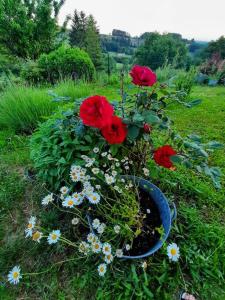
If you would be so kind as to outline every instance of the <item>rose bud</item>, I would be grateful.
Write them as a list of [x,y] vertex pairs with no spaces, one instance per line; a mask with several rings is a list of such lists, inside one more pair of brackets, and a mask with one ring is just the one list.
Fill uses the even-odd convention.
[[152,128],[149,124],[145,123],[143,127],[145,133],[150,133],[152,129]]

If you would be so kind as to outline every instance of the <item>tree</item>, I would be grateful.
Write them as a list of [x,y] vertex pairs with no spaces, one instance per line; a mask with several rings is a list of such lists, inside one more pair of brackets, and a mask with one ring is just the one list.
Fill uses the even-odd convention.
[[57,21],[57,17],[60,9],[66,0],[0,0],[0,45],[8,51],[12,55],[23,58],[37,59],[42,53],[47,53],[54,49],[55,38],[58,30]]
[[138,48],[135,54],[135,59],[136,63],[143,65],[147,65],[154,70],[162,66],[167,63],[172,64],[176,67],[184,67],[187,59],[187,47],[183,41],[180,37],[173,34],[165,34],[161,35],[156,32],[152,32],[145,35],[145,40],[143,45]]
[[84,48],[85,46],[85,42],[87,26],[87,18],[84,12],[83,11],[79,12],[76,10],[75,9],[74,14],[72,20],[72,24],[70,33],[69,34],[69,38],[71,46],[75,46],[77,47]]
[[225,36],[221,36],[218,40],[214,41],[211,41],[208,45],[203,54],[203,57],[206,58],[210,58],[214,55],[217,54],[222,58],[220,59],[225,59]]
[[97,24],[93,16],[91,14],[88,18],[87,23],[86,35],[85,40],[85,49],[91,58],[93,62],[96,69],[97,70],[102,69],[103,62],[102,61],[102,54],[100,42],[99,31],[97,27]]

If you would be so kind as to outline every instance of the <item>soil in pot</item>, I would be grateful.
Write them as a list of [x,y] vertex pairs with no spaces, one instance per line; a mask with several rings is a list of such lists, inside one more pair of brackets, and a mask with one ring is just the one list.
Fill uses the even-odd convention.
[[139,199],[137,199],[140,203],[140,208],[141,214],[146,215],[142,222],[141,232],[133,241],[132,248],[128,251],[124,251],[124,255],[134,256],[141,255],[149,251],[159,240],[161,236],[160,231],[162,228],[162,223],[159,212],[158,208],[148,192],[144,191],[143,189],[139,189]]

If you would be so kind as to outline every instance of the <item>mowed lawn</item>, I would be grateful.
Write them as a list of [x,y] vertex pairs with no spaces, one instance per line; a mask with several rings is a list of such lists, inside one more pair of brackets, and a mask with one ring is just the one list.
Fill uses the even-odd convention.
[[[180,168],[174,173],[163,169],[161,174],[156,174],[151,177],[154,182],[165,182],[159,186],[171,201],[172,199],[176,204],[179,211],[168,242],[175,242],[180,246],[181,258],[178,264],[170,263],[165,254],[165,249],[148,259],[148,268],[145,274],[140,266],[141,261],[127,262],[112,271],[103,279],[99,279],[95,274],[95,267],[87,263],[68,262],[62,266],[56,262],[61,260],[71,258],[74,254],[70,252],[66,256],[63,248],[48,248],[41,244],[35,245],[24,238],[24,228],[28,217],[32,214],[38,213],[39,200],[43,195],[40,183],[31,182],[24,177],[24,171],[32,166],[29,156],[29,137],[16,135],[12,130],[1,130],[0,135],[0,300],[15,299],[39,299],[54,300],[75,299],[79,300],[92,299],[116,300],[145,299],[171,300],[177,299],[181,290],[188,290],[194,293],[199,300],[225,300],[224,286],[225,260],[224,248],[225,244],[224,215],[225,211],[224,206],[225,195],[224,184],[224,175],[222,179],[222,189],[217,191],[210,180],[204,176],[196,175],[191,171]],[[176,105],[170,108],[169,114],[174,121],[177,131],[182,135],[193,133],[201,135],[204,141],[216,140],[225,144],[225,88],[221,87],[212,88],[204,87],[195,87],[191,99],[202,99],[202,103],[198,106],[189,109]],[[38,276],[27,277],[22,280],[20,285],[13,287],[3,283],[4,277],[15,264],[20,264],[24,272],[40,272]],[[210,163],[220,167],[225,175],[225,149],[214,152]],[[104,86],[104,88],[95,86],[94,91],[108,96],[112,101],[116,96],[111,87]],[[51,263],[57,263],[51,269]],[[88,95],[92,92],[91,87]]]

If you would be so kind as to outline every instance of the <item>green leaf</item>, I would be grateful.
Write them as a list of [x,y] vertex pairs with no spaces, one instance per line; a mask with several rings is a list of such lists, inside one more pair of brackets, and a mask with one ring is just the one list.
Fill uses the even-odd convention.
[[196,142],[200,142],[199,143],[201,142],[201,137],[198,135],[192,134],[187,136],[192,140]]
[[134,140],[138,137],[140,129],[141,128],[139,128],[136,126],[131,125],[131,126],[128,127],[128,138],[132,140]]
[[181,163],[183,160],[182,156],[178,155],[172,155],[174,156],[170,156],[170,160],[174,163]]
[[115,156],[117,154],[120,147],[120,145],[111,145],[110,148],[112,155]]
[[201,99],[197,99],[195,100],[194,100],[186,104],[187,107],[190,108],[194,106],[198,105],[203,101]]
[[220,149],[224,147],[224,145],[216,141],[212,141],[208,143],[205,145],[211,149]]
[[143,122],[144,121],[144,117],[140,114],[139,113],[135,113],[133,117],[133,121],[136,122]]
[[92,139],[90,135],[85,135],[84,138],[88,143],[92,143]]
[[144,111],[142,115],[146,123],[152,124],[156,124],[160,122],[160,120],[158,116],[152,111]]

